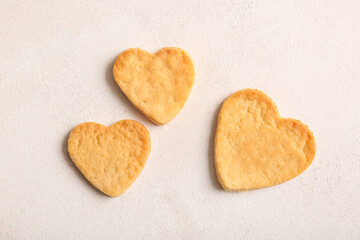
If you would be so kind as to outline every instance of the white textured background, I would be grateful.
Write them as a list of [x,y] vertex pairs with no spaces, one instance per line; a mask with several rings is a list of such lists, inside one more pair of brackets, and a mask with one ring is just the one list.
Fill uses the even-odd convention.
[[[260,239],[360,239],[360,2],[355,0],[343,1],[214,1],[36,1],[0,0],[0,239]],[[223,191],[216,180],[213,163],[213,141],[218,110],[223,100],[232,93],[243,88],[258,88],[273,98],[283,116],[299,118],[313,130],[317,144],[317,153],[313,163],[300,177],[278,186],[249,192],[231,193]],[[98,192],[84,179],[68,157],[66,143],[69,132],[78,124],[87,121],[94,121],[108,125],[127,118],[138,120],[151,131],[152,151],[144,170],[132,187],[120,197],[110,198]],[[132,107],[115,83],[112,76],[112,64],[119,53],[130,47],[138,47],[153,52],[165,46],[183,47],[193,58],[197,74],[193,90],[185,107],[175,119],[165,126],[155,126]]]

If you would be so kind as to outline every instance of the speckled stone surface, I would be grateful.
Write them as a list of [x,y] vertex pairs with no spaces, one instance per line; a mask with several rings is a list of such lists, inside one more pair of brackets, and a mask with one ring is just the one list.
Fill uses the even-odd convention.
[[[359,239],[360,160],[360,66],[360,2],[355,0],[343,1],[81,1],[32,1],[2,0],[0,6],[0,239],[262,239]],[[243,88],[257,88],[269,95],[277,105],[282,116],[300,119],[308,125],[316,137],[317,151],[313,164],[300,176],[279,186],[247,192],[233,193],[223,191],[216,179],[213,161],[213,146],[217,115],[221,104],[229,95]],[[119,198],[109,198],[92,187],[75,167],[68,156],[66,143],[70,131],[81,122],[94,121],[108,126],[122,119],[134,119],[145,125],[151,133],[152,150],[146,165],[137,181]],[[186,104],[178,116],[165,126],[156,126],[135,109],[122,93],[112,76],[112,67],[117,55],[128,48],[139,47],[151,52],[170,46],[183,48],[192,56],[195,65],[196,75],[194,87]]]

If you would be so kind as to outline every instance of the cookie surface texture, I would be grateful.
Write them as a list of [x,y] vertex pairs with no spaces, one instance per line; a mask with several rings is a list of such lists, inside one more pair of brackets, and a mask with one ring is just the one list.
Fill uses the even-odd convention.
[[315,140],[312,133],[307,126],[297,120],[280,117],[279,113],[275,104],[269,97],[259,90],[246,89],[237,92],[230,96],[223,104],[219,113],[217,129],[215,139],[215,165],[218,179],[224,189],[230,191],[237,191],[254,189],[272,186],[289,180],[294,178],[300,174],[310,165],[314,158],[316,149]]
[[167,123],[175,117],[181,110],[189,96],[194,82],[195,72],[193,63],[189,55],[183,50],[179,48],[163,48],[154,54],[137,48],[135,49],[129,49],[121,53],[116,60],[113,69],[114,78],[117,83],[123,92],[136,108],[140,111],[150,120],[156,124],[162,125]]
[[68,151],[72,160],[85,177],[98,189],[104,193],[112,197],[118,196],[131,186],[141,172],[145,164],[151,149],[151,145],[149,132],[143,125],[136,121],[132,120],[122,120],[109,127],[96,123],[91,122],[83,123],[75,127],[70,134],[68,141]]

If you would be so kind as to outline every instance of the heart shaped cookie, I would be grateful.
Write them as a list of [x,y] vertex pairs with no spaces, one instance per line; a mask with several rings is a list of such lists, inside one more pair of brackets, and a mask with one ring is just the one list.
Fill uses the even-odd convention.
[[258,90],[247,89],[239,91],[229,97],[223,104],[219,113],[217,129],[215,140],[215,163],[217,175],[219,181],[225,190],[233,191],[253,189],[267,187],[282,183],[296,177],[300,174],[310,165],[314,158],[316,149],[315,141],[312,133],[307,126],[297,120],[284,118],[280,117],[276,106],[272,100],[262,92]]
[[133,120],[122,120],[109,127],[99,124],[91,122],[84,123],[77,126],[72,130],[68,140],[68,151],[72,160],[85,177],[99,190],[108,195],[114,197],[121,194],[132,185],[141,172],[145,164],[151,148],[150,137],[148,130],[141,124]]
[[113,74],[116,81],[120,88],[137,109],[141,111],[147,118],[156,124],[165,124],[174,118],[181,110],[190,94],[194,82],[195,72],[193,63],[189,55],[183,50],[179,48],[164,48],[154,54],[148,52],[137,48],[138,49],[129,49],[120,54],[116,60],[113,69]]

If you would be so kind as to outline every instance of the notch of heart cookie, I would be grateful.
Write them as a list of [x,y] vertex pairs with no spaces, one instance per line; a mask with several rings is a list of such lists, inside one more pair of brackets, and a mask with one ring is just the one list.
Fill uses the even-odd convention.
[[87,179],[91,183],[98,189],[104,193],[112,197],[118,196],[125,192],[134,182],[141,172],[145,164],[151,149],[150,135],[148,130],[144,126],[138,122],[133,120],[122,120],[109,127],[96,123],[90,122],[80,124],[73,129],[68,140],[68,151],[72,160],[77,167]]
[[129,49],[121,53],[116,59],[113,69],[114,79],[123,92],[136,108],[155,124],[163,125],[172,120],[182,109],[190,94],[195,78],[195,71],[193,63],[189,55],[183,50],[179,48],[167,47],[160,50],[154,54],[145,51],[138,48],[134,49]]
[[215,138],[215,165],[218,179],[225,190],[234,191],[246,190],[267,187],[282,183],[294,178],[303,172],[310,165],[314,158],[316,149],[315,140],[311,131],[306,125],[297,120],[280,117],[279,113],[275,104],[268,96],[259,90],[246,89],[237,92],[230,96],[223,104],[219,113],[217,130]]

